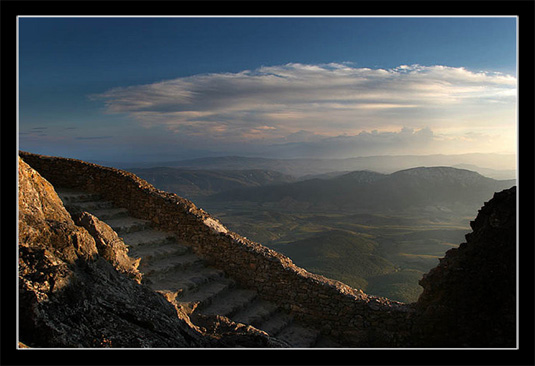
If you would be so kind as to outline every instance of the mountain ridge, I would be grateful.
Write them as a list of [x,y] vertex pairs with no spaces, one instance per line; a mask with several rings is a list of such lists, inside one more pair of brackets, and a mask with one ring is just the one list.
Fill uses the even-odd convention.
[[275,184],[280,183],[287,183],[295,181],[294,177],[272,170],[253,169],[241,170],[210,170],[163,167],[154,167],[152,168],[138,168],[130,169],[131,172],[146,180],[155,186],[166,191],[174,192],[188,198],[208,195],[232,189],[244,187],[251,187]]
[[397,209],[426,204],[436,200],[450,204],[458,203],[464,205],[478,204],[495,191],[507,188],[515,184],[515,180],[497,180],[485,177],[476,172],[450,167],[419,167],[399,171],[389,174],[384,174],[365,171],[354,172],[328,179],[314,179],[281,185],[247,188],[229,191],[209,196],[211,200],[222,201],[277,202],[289,198],[296,201],[305,202],[313,206],[347,208],[351,206],[365,208],[379,207],[384,209],[393,208]]
[[422,165],[431,166],[443,165],[452,166],[460,164],[469,164],[481,173],[494,174],[497,179],[512,174],[516,168],[516,154],[497,154],[471,153],[466,154],[398,155],[384,155],[353,157],[336,159],[318,158],[303,158],[283,159],[263,157],[230,156],[216,157],[205,157],[181,160],[172,160],[156,162],[112,162],[94,161],[98,164],[127,170],[137,168],[160,166],[195,169],[261,169],[276,170],[282,173],[300,177],[308,175],[316,175],[340,171],[371,170],[383,173],[391,173],[398,170]]

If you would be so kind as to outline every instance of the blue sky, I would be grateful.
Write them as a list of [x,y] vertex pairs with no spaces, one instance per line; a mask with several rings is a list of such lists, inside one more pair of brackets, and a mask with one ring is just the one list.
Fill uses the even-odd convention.
[[174,159],[230,154],[283,157],[343,157],[368,155],[482,152],[514,152],[516,148],[516,21],[514,17],[482,18],[401,18],[308,17],[276,18],[23,18],[19,22],[19,148],[32,152],[91,160],[120,161]]

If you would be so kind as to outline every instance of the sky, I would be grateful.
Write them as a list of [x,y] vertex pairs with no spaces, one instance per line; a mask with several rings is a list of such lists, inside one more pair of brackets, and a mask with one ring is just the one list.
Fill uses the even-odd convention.
[[90,17],[20,17],[18,24],[18,149],[35,153],[94,161],[158,161],[232,155],[284,158],[310,157],[321,158],[341,158],[362,156],[482,153],[515,153],[517,149],[517,50],[516,17]]

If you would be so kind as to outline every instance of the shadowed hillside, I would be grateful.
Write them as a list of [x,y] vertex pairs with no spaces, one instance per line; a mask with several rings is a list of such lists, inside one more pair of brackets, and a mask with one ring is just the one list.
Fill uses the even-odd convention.
[[422,167],[400,171],[387,175],[365,171],[350,173],[330,179],[316,179],[281,185],[239,189],[211,196],[212,200],[221,201],[278,202],[282,203],[289,200],[307,204],[307,209],[337,209],[352,210],[367,209],[375,211],[388,210],[397,210],[420,206],[433,205],[475,207],[494,192],[510,187],[515,184],[515,180],[508,180],[502,181],[484,177],[477,173],[468,170],[445,167]]
[[187,198],[191,198],[209,195],[238,188],[249,187],[256,187],[265,185],[287,183],[294,181],[294,177],[274,171],[254,169],[256,170],[192,170],[162,167],[155,167],[153,168],[138,168],[130,169],[130,171],[154,185],[156,187],[166,191],[175,192]]

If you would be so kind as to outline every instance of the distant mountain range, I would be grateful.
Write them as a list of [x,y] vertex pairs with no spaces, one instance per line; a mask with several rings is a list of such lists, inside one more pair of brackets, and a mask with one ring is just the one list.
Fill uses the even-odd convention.
[[387,174],[401,170],[419,166],[448,166],[469,169],[494,179],[512,179],[516,177],[516,154],[483,154],[473,153],[471,154],[443,155],[441,154],[427,155],[372,156],[341,159],[278,159],[234,156],[216,157],[158,162],[144,162],[130,163],[93,161],[98,164],[129,170],[136,168],[171,167],[192,170],[265,170],[277,171],[283,174],[290,175],[298,178],[329,173],[346,172],[360,170],[369,170]]
[[288,183],[295,181],[294,177],[286,175],[276,171],[262,170],[257,169],[251,170],[193,170],[164,167],[156,168],[138,168],[130,169],[131,172],[144,179],[159,189],[176,193],[186,198],[190,199],[209,195],[234,189],[248,187],[255,187],[264,185]]
[[[278,208],[304,210],[314,209],[323,210],[341,209],[353,211],[372,210],[397,210],[410,207],[439,206],[448,208],[457,207],[468,207],[472,209],[478,207],[495,192],[508,188],[516,184],[515,179],[499,180],[489,178],[470,170],[443,166],[441,167],[420,167],[401,170],[388,174],[365,170],[347,172],[327,173],[309,179],[299,178],[272,170],[252,169],[230,170],[187,169],[166,167],[150,168],[135,168],[130,171],[162,190],[172,192],[195,201],[202,198],[202,202],[252,202]],[[233,165],[236,160],[228,159]]]
[[494,192],[509,188],[516,184],[516,180],[497,180],[485,177],[473,171],[448,167],[420,167],[398,171],[391,174],[384,174],[368,171],[356,171],[328,179],[312,179],[298,182],[259,187],[237,189],[212,195],[209,199],[219,201],[277,202],[281,205],[288,205],[300,203],[302,208],[333,209],[393,209],[397,210],[417,206],[434,206],[441,205],[446,207],[465,206],[476,207],[491,197]]

